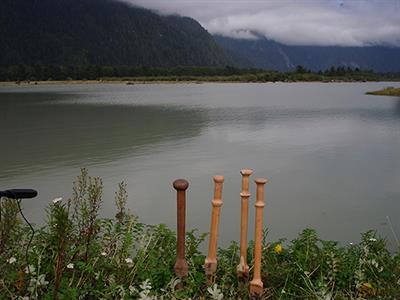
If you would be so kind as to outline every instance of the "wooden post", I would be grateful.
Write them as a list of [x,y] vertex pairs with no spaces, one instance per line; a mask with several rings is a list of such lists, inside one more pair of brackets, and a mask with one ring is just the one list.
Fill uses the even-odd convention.
[[243,281],[248,279],[248,275],[247,254],[247,245],[248,223],[248,200],[251,195],[249,192],[249,176],[254,172],[249,169],[244,169],[239,172],[242,174],[242,190],[240,194],[241,198],[241,213],[240,236],[240,261],[237,267],[237,276],[239,281]]
[[[185,259],[185,225],[186,203],[186,197],[185,192],[189,185],[188,181],[184,179],[178,179],[173,182],[173,186],[177,191],[177,257],[176,262],[174,268],[175,273],[178,278],[182,278],[187,276],[188,272],[188,265]],[[181,288],[182,286],[177,287]]]
[[220,214],[220,209],[223,203],[222,200],[222,187],[224,180],[224,176],[214,176],[213,179],[215,183],[214,195],[214,199],[212,201],[212,215],[211,224],[209,245],[208,254],[207,258],[205,260],[205,264],[204,268],[208,279],[208,283],[211,284],[214,273],[215,274],[217,267],[217,261],[216,257],[217,247],[218,229]]
[[251,296],[257,298],[262,296],[263,290],[263,283],[261,279],[261,266],[262,244],[262,240],[263,218],[263,207],[265,206],[264,201],[264,186],[267,182],[267,179],[261,178],[257,178],[255,181],[257,186],[256,201],[255,205],[256,209],[255,233],[254,256],[254,270],[253,279],[250,283],[250,292]]

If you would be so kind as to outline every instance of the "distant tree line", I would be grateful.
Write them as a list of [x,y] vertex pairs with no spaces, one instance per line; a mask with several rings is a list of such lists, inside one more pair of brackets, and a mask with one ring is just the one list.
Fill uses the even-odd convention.
[[298,66],[291,72],[284,73],[280,72],[253,68],[239,68],[230,66],[220,67],[203,67],[193,66],[171,67],[119,66],[79,65],[64,66],[64,65],[38,65],[22,65],[0,66],[0,81],[37,81],[60,80],[95,80],[117,78],[123,79],[158,78],[162,80],[180,80],[190,80],[198,78],[208,80],[216,80],[226,77],[231,80],[236,81],[254,81],[258,82],[271,81],[312,81],[331,80],[335,79],[342,80],[399,80],[400,74],[379,74],[367,69],[367,71],[342,67],[332,67],[324,71],[312,72],[302,66]]
[[245,69],[228,66],[224,67],[186,67],[188,66],[167,68],[161,67],[131,66],[109,66],[87,65],[68,66],[50,65],[14,65],[12,66],[0,66],[0,81],[21,81],[25,80],[36,81],[59,80],[94,80],[103,78],[142,77],[157,77],[180,76],[225,76],[249,74],[258,74],[266,71],[259,69]]

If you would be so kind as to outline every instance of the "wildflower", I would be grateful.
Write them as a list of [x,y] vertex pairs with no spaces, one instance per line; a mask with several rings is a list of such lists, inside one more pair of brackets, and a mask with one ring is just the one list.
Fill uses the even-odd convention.
[[154,300],[157,298],[150,297],[151,290],[152,288],[151,283],[149,279],[147,279],[139,286],[141,290],[139,293],[139,299],[143,299]]
[[105,252],[101,252],[101,256],[107,256],[107,253]]
[[74,269],[74,264],[73,263],[69,263],[67,266],[68,269]]
[[351,245],[351,246],[355,244],[352,242],[350,242],[349,245]]
[[29,273],[33,275],[37,274],[36,273],[35,270],[36,272],[35,266],[30,264],[31,265],[26,266],[25,271],[26,274],[30,274]]
[[372,285],[368,282],[364,283],[362,285],[363,288],[368,289],[372,289]]
[[130,258],[126,258],[125,261],[127,264],[132,264],[133,262],[134,261]]
[[17,259],[14,257],[10,257],[12,258],[7,259],[7,261],[10,265],[11,264],[15,263]]
[[138,290],[133,286],[131,285],[127,288],[129,288],[130,295],[133,295],[138,293]]
[[282,253],[283,249],[282,245],[281,244],[277,244],[274,248],[274,252],[277,254],[278,254]]
[[213,287],[209,287],[207,288],[207,292],[208,292],[213,300],[222,300],[223,298],[223,294],[219,288],[218,288],[217,284],[214,284]]
[[370,238],[369,241],[374,242],[376,242],[378,240],[374,238]]
[[36,281],[37,285],[40,286],[44,286],[48,284],[49,282],[45,280],[45,274],[40,274],[42,275],[39,275]]
[[52,200],[53,204],[56,204],[60,202],[61,200],[62,202],[62,197],[57,197],[59,198],[56,198]]
[[360,290],[360,295],[365,298],[366,298],[375,294],[374,290],[371,283],[367,282],[366,282],[362,284]]

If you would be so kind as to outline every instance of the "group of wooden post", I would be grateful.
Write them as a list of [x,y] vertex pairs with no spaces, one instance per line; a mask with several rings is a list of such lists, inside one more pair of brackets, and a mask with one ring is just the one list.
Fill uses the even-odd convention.
[[[253,278],[250,282],[250,294],[255,297],[262,296],[263,284],[261,277],[262,233],[263,225],[264,189],[267,180],[263,178],[257,178],[255,181],[257,187],[256,191],[255,214],[254,260],[254,265]],[[222,188],[224,180],[224,176],[213,176],[215,185],[214,192],[214,197],[212,201],[212,211],[208,253],[204,266],[209,284],[213,282],[217,268],[217,247],[218,231],[221,207],[223,203],[222,198]],[[177,191],[177,259],[174,268],[176,276],[180,278],[186,277],[188,273],[188,265],[185,258],[185,229],[186,197],[185,192],[189,185],[188,181],[181,179],[173,181],[173,186]],[[249,191],[249,178],[253,171],[248,169],[241,170],[242,177],[241,206],[240,241],[240,260],[237,269],[237,275],[240,282],[246,282],[249,277],[249,267],[247,264],[247,240],[248,224],[249,200],[251,195]]]

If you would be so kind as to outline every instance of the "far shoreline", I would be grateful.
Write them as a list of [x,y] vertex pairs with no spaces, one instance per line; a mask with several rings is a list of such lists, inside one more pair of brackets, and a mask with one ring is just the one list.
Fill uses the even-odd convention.
[[25,86],[48,85],[56,85],[85,84],[89,85],[96,84],[123,84],[127,85],[146,84],[192,84],[215,83],[359,83],[400,82],[400,79],[394,80],[342,80],[338,79],[332,80],[298,80],[276,81],[260,81],[254,80],[250,81],[244,80],[234,80],[230,78],[212,78],[202,79],[204,78],[186,80],[184,79],[162,79],[154,77],[143,79],[140,78],[136,79],[132,78],[128,79],[120,79],[116,78],[108,79],[86,80],[57,80],[35,81],[0,81],[0,87],[14,86]]
[[366,94],[368,95],[385,96],[400,96],[400,87],[387,87],[385,88],[380,90],[367,92]]

